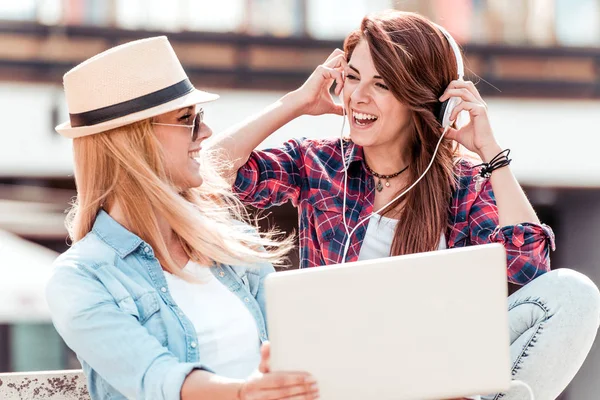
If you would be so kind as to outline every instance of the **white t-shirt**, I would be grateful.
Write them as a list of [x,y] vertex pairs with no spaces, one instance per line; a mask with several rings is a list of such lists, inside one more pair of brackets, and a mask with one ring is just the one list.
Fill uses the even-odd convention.
[[217,374],[227,377],[241,379],[246,378],[256,370],[260,362],[260,340],[255,320],[242,301],[215,277],[208,267],[204,267],[190,261],[184,268],[184,271],[200,280],[201,284],[186,281],[165,271],[165,276],[173,299],[196,328],[201,363],[212,370]]
[[[358,260],[368,260],[389,257],[392,243],[394,236],[395,230],[398,220],[380,216],[374,213],[370,218],[365,236],[360,251]],[[441,250],[447,248],[445,236],[442,232],[438,249]]]

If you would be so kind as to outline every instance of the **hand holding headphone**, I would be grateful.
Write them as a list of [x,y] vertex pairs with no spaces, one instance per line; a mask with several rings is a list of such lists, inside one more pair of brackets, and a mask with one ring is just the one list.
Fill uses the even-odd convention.
[[346,65],[345,54],[341,49],[335,49],[329,56],[325,62],[317,67],[300,88],[293,92],[294,97],[299,98],[299,101],[302,105],[300,110],[301,114],[311,115],[334,114],[343,115],[343,107],[333,101],[330,91],[330,89],[334,81],[336,85],[333,95],[339,95],[343,85],[343,72]]
[[[459,97],[449,97],[441,103],[439,114],[437,117],[439,121],[444,129],[449,128],[458,116],[454,111],[463,100]],[[458,81],[463,81],[464,75],[464,63],[459,46],[447,30],[439,25],[435,24],[440,31],[446,38],[454,54],[457,66],[458,76]]]
[[[494,155],[501,150],[494,137],[487,113],[487,106],[472,81],[463,81],[464,73],[464,64],[458,46],[450,34],[442,26],[437,26],[447,39],[454,52],[457,61],[458,73],[458,79],[451,82],[440,99],[442,103],[438,119],[447,132],[446,137],[456,141],[471,151],[477,153],[482,159],[486,159],[486,153]],[[451,126],[463,111],[469,112],[469,120],[455,128]]]

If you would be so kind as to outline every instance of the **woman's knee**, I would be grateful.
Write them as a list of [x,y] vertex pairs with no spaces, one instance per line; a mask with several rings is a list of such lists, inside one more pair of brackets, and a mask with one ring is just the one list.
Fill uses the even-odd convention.
[[570,269],[562,268],[546,273],[531,283],[541,288],[541,294],[553,303],[558,303],[558,307],[575,317],[584,318],[588,319],[596,325],[600,324],[600,291],[593,281],[583,274]]

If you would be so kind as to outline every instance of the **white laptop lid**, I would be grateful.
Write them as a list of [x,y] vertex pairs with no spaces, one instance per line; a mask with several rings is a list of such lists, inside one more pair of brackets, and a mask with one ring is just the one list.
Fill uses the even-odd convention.
[[510,387],[510,370],[505,249],[501,244],[491,244],[316,268],[281,272],[269,275],[265,282],[268,325],[271,344],[271,368],[275,371],[284,370],[307,371],[314,375],[319,385],[321,398],[325,400],[365,400],[440,399],[501,392]]

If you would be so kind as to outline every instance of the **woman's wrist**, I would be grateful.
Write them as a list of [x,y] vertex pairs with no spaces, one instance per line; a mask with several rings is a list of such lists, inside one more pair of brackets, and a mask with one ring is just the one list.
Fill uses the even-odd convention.
[[477,151],[478,156],[481,158],[484,163],[488,163],[501,152],[504,150],[495,142],[491,144],[483,147]]
[[204,370],[195,369],[187,376],[183,383],[180,394],[181,400],[191,400],[199,398],[204,398],[230,400],[243,400],[243,388],[246,381],[239,379],[233,379],[220,376],[208,372]]
[[281,105],[285,109],[286,113],[290,118],[292,120],[305,114],[306,114],[306,108],[308,104],[305,100],[301,92],[297,89],[284,95],[280,100]]

